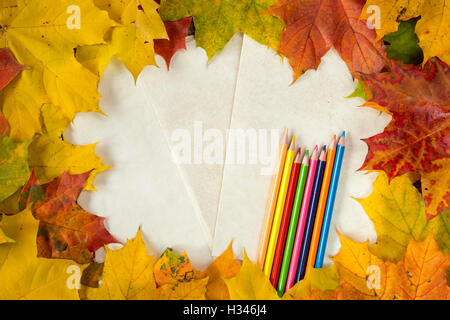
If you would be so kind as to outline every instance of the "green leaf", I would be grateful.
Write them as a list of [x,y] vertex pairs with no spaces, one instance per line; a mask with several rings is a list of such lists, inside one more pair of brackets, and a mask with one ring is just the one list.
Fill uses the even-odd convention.
[[383,41],[387,42],[386,49],[387,54],[390,59],[397,60],[401,61],[406,64],[418,64],[422,63],[423,59],[423,52],[419,45],[419,40],[415,32],[415,26],[418,18],[414,18],[407,21],[400,21],[400,23],[397,31],[390,33],[383,37]]
[[163,21],[175,21],[189,16],[193,17],[195,28],[195,36],[197,45],[205,49],[210,60],[217,52],[223,49],[236,32],[240,31],[246,34],[255,40],[278,51],[280,41],[281,33],[284,27],[284,22],[278,18],[264,13],[274,2],[274,0],[218,0],[214,1],[206,0],[162,0],[159,12]]
[[358,83],[357,87],[354,91],[353,93],[346,97],[347,98],[352,98],[357,97],[361,98],[366,101],[367,101],[367,95],[365,91],[364,90],[364,86],[363,86],[361,81],[358,81]]
[[28,147],[31,141],[21,142],[16,143],[6,135],[2,135],[0,138],[0,202],[4,200],[13,194],[26,183],[30,175],[30,171],[28,165]]

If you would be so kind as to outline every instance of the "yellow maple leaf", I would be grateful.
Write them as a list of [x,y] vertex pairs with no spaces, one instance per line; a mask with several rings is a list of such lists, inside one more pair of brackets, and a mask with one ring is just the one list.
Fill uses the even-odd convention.
[[224,279],[229,291],[230,299],[235,300],[279,300],[277,293],[268,279],[263,272],[260,267],[252,263],[245,253],[243,264],[239,272],[235,277],[228,279]]
[[113,54],[120,60],[121,60],[133,75],[135,80],[144,67],[148,65],[157,65],[155,64],[153,39],[169,39],[164,24],[156,10],[160,7],[154,0],[95,0],[95,4],[100,8],[108,11],[111,18],[120,24],[113,28],[110,37],[110,48],[104,47],[98,47],[84,50],[79,56],[82,61],[86,60],[86,56],[92,55],[94,49],[99,60],[99,66],[100,74],[106,63]]
[[8,47],[19,62],[28,67],[2,92],[0,101],[6,118],[11,126],[10,133],[11,138],[22,141],[31,138],[36,132],[40,132],[39,116],[41,107],[44,102],[50,102],[63,109],[66,115],[71,119],[77,111],[99,111],[98,104],[99,95],[97,91],[98,77],[85,68],[75,59],[73,49],[80,45],[90,45],[104,42],[103,37],[106,32],[114,23],[108,16],[106,12],[96,8],[91,0],[61,0],[56,2],[49,0],[18,1],[12,8],[10,3],[1,3],[0,8],[0,47]]
[[379,40],[385,35],[397,31],[398,25],[400,20],[408,20],[415,17],[421,17],[416,26],[415,31],[420,41],[419,44],[423,51],[424,55],[424,63],[433,56],[437,56],[447,63],[450,64],[450,36],[448,32],[450,25],[450,8],[446,2],[448,0],[418,0],[414,1],[406,0],[368,0],[363,9],[360,18],[367,19],[371,17],[376,20],[379,19],[379,28],[375,29]]
[[124,247],[118,250],[113,250],[106,247],[106,255],[103,272],[103,276],[99,288],[87,288],[86,293],[87,299],[94,300],[147,300],[155,298],[156,285],[153,273],[153,269],[154,257],[147,254],[146,247],[142,238],[140,229],[133,240],[128,240]]
[[296,299],[301,299],[306,297],[311,294],[312,290],[316,290],[325,291],[332,290],[336,289],[339,285],[339,273],[335,264],[327,267],[319,268],[312,268],[310,272],[306,275],[304,279],[298,282],[288,291],[283,295],[283,299],[287,300]]
[[186,282],[178,282],[174,284],[166,284],[162,286],[157,289],[155,299],[160,300],[205,300],[206,287],[208,282],[208,277],[201,279],[197,280],[193,280]]
[[232,241],[225,251],[218,257],[213,261],[205,272],[209,277],[206,294],[207,299],[212,300],[229,300],[230,296],[226,285],[224,279],[235,277],[239,271],[241,267],[237,260],[235,258],[232,249]]
[[368,248],[374,254],[383,259],[393,261],[399,261],[405,253],[408,243],[412,240],[418,241],[423,239],[426,233],[424,233],[427,223],[425,212],[425,205],[421,195],[413,185],[409,175],[404,175],[394,178],[389,184],[387,175],[383,172],[379,172],[379,175],[373,185],[373,193],[367,198],[358,200],[374,224],[377,234],[377,242]]
[[77,269],[81,277],[81,267],[72,261],[64,260],[54,260],[36,257],[37,250],[36,245],[36,236],[39,222],[33,218],[30,210],[25,210],[16,215],[3,218],[0,224],[1,228],[11,237],[15,239],[16,243],[9,243],[0,245],[0,299],[78,299],[78,293],[75,286],[72,287],[67,284],[72,284],[70,271],[73,268]]
[[34,170],[39,183],[44,184],[54,179],[59,176],[64,172],[74,175],[91,171],[90,175],[85,187],[86,190],[95,190],[93,184],[93,180],[96,174],[110,168],[104,165],[101,159],[95,155],[95,150],[96,144],[92,144],[84,146],[75,146],[63,140],[62,134],[71,121],[69,117],[65,116],[59,109],[52,105],[47,104],[42,107],[42,114],[44,133],[38,139],[34,140],[30,146],[29,164]]
[[448,158],[433,161],[433,167],[438,168],[430,172],[423,172],[421,179],[423,196],[426,202],[426,212],[428,216],[434,216],[439,215],[442,211],[450,209],[450,159]]

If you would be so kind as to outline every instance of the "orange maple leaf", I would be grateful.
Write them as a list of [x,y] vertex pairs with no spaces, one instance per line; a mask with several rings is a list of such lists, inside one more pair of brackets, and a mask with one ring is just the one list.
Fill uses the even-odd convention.
[[442,253],[433,237],[433,232],[429,232],[427,238],[421,242],[411,242],[408,247],[404,256],[401,261],[395,264],[391,262],[385,262],[368,251],[368,242],[359,243],[340,235],[342,246],[340,251],[333,259],[339,271],[341,282],[339,288],[335,290],[323,291],[313,289],[310,295],[305,299],[323,299],[327,300],[334,299],[342,300],[347,299],[394,299],[415,300],[446,299],[450,298],[450,290],[446,282],[446,270],[450,263],[450,256]]

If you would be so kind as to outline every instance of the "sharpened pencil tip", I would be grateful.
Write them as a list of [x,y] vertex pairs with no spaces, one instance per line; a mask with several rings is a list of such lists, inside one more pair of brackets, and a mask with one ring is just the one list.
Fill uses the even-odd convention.
[[318,146],[316,145],[314,149],[314,151],[317,151],[318,150]]
[[342,133],[342,136],[346,137],[345,136],[345,129]]
[[326,151],[326,146],[324,145],[322,149],[324,151]]
[[289,148],[291,150],[295,150],[294,145],[295,147],[295,134],[292,138]]
[[307,149],[305,153],[305,156],[309,156],[309,150]]

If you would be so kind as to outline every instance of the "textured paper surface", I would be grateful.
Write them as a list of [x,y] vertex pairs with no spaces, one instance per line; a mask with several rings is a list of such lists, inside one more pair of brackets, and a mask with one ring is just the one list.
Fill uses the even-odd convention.
[[192,163],[179,163],[181,174],[205,232],[211,243],[215,225],[223,170],[224,148],[220,162],[213,163],[204,160],[202,156],[209,143],[206,133],[213,129],[225,139],[227,129],[229,128],[242,42],[241,34],[236,34],[221,52],[209,62],[205,50],[195,46],[195,40],[191,37],[187,39],[187,51],[178,52],[173,59],[169,72],[160,57],[156,58],[161,68],[146,67],[139,77],[139,84],[143,86],[149,103],[155,110],[170,148],[174,150],[179,142],[173,135],[178,130],[184,130],[189,134],[191,141],[191,157]]
[[106,164],[115,167],[98,175],[94,181],[97,192],[83,191],[78,202],[90,212],[107,218],[106,224],[111,233],[124,243],[127,238],[133,238],[140,226],[151,254],[158,256],[168,247],[182,253],[184,249],[197,267],[206,267],[211,261],[210,244],[203,231],[177,166],[171,159],[171,153],[153,108],[148,102],[139,77],[136,87],[132,76],[118,60],[113,60],[108,66],[99,85],[101,95],[100,106],[106,116],[95,113],[79,113],[65,134],[65,138],[75,144],[85,144],[97,142],[96,152]]
[[[340,134],[344,128],[347,132],[347,144],[330,232],[327,254],[336,254],[339,248],[339,242],[335,228],[359,241],[376,239],[375,231],[371,222],[361,207],[352,197],[364,197],[370,194],[375,174],[355,173],[362,164],[368,148],[361,139],[381,132],[389,120],[389,116],[380,114],[376,110],[358,107],[363,101],[358,98],[345,99],[357,86],[345,64],[334,50],[329,51],[323,59],[317,71],[312,70],[307,72],[291,86],[292,72],[287,60],[283,61],[273,50],[267,48],[244,36],[243,45],[231,124],[231,129],[280,129],[289,128],[296,136],[296,146],[312,149],[315,144],[328,144],[333,134]],[[242,258],[244,248],[252,260],[256,259],[258,244],[272,177],[268,175],[261,175],[261,165],[235,165],[225,164],[223,182],[212,255],[219,255],[233,238],[235,254]],[[278,150],[278,146],[272,149],[274,159]]]

